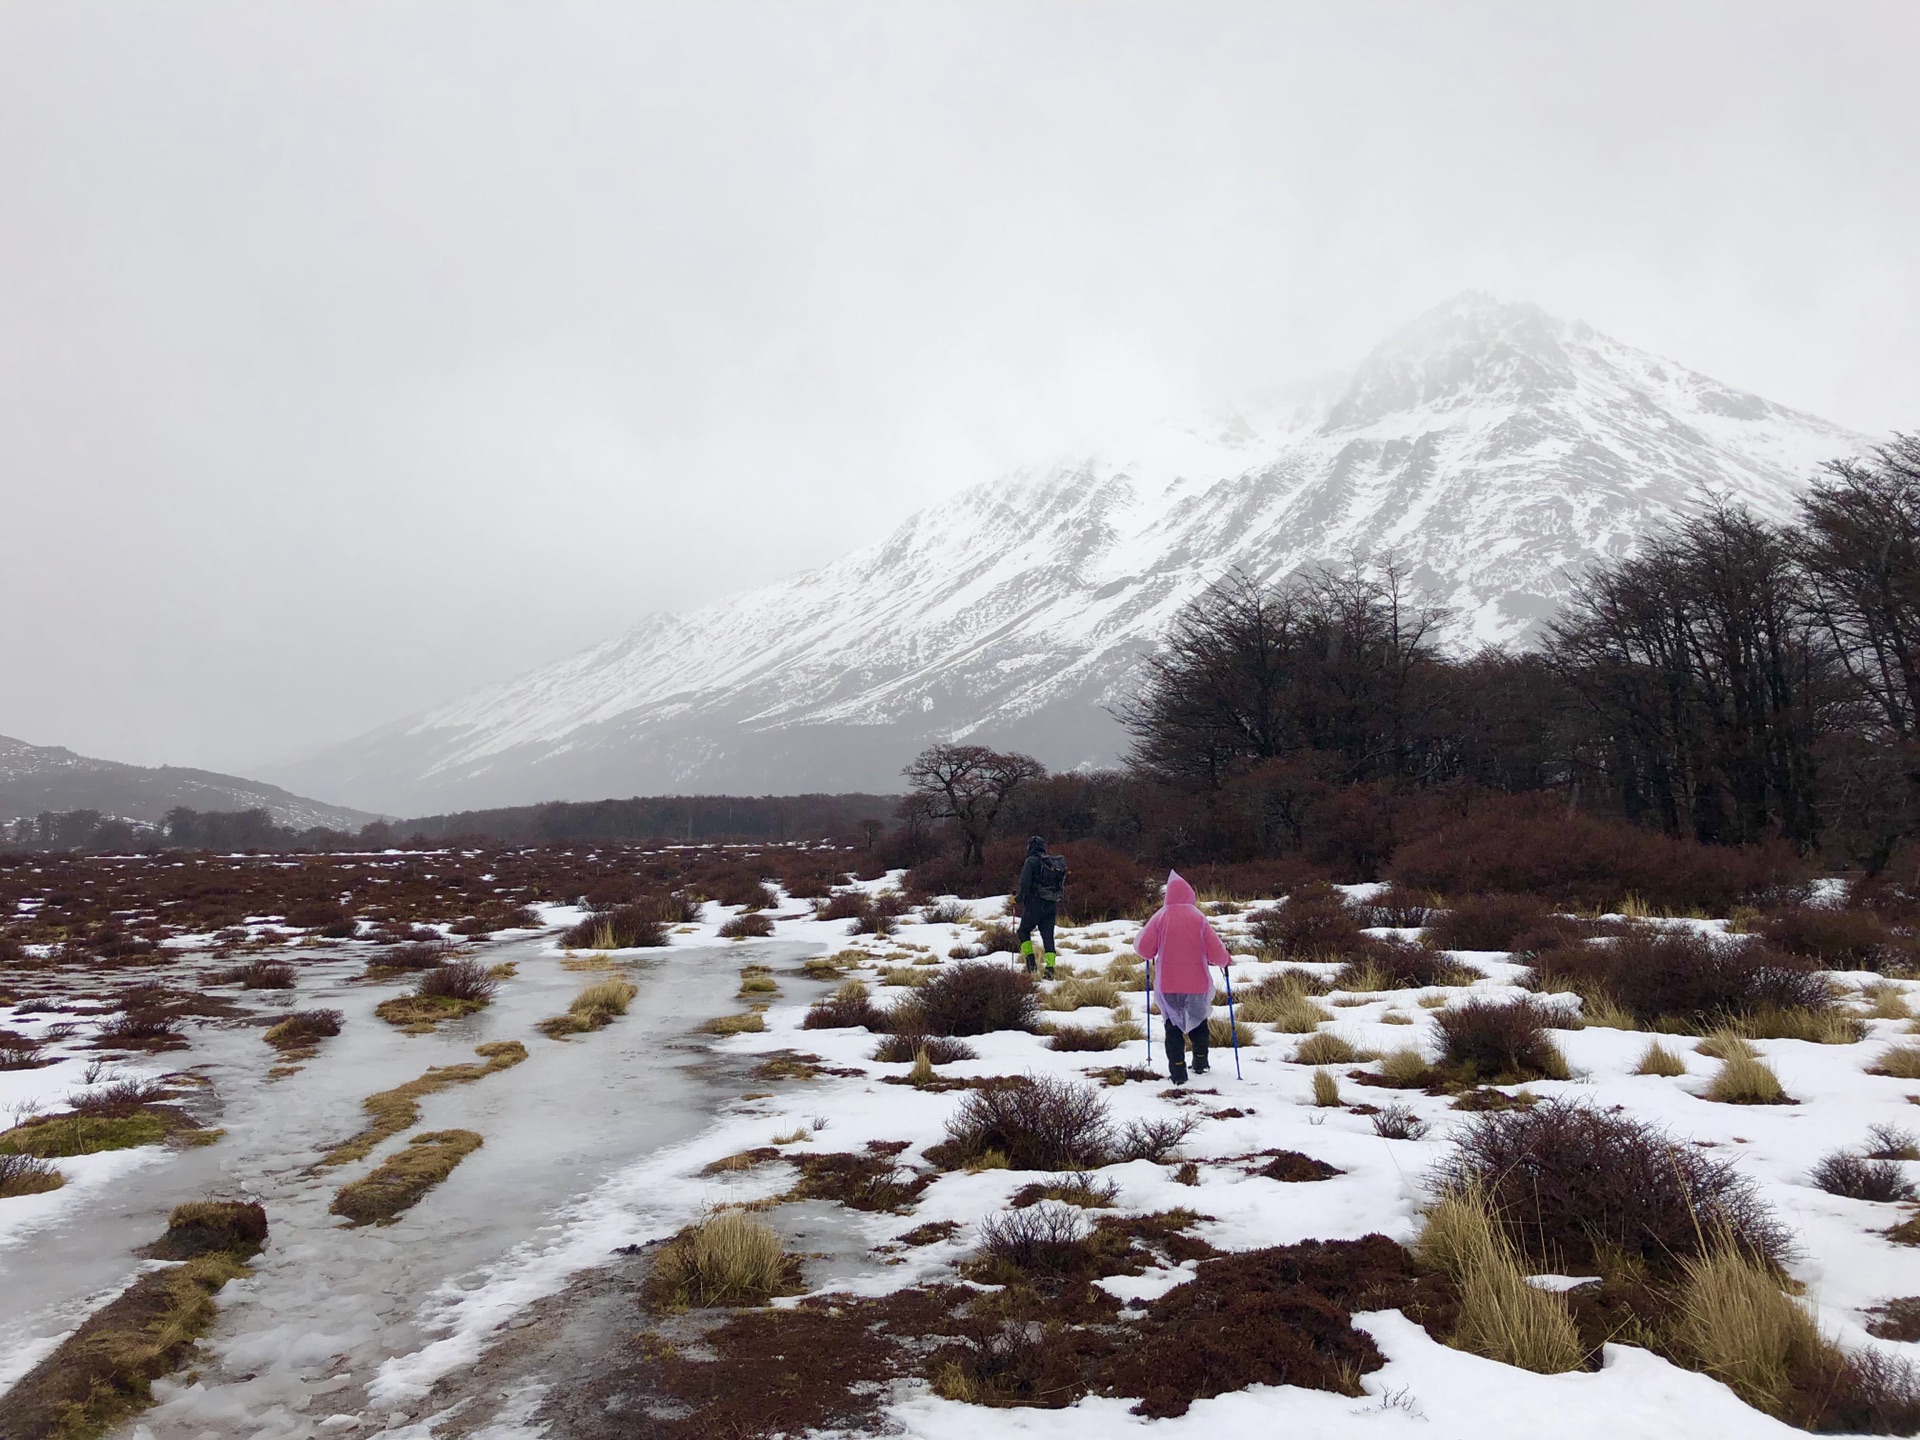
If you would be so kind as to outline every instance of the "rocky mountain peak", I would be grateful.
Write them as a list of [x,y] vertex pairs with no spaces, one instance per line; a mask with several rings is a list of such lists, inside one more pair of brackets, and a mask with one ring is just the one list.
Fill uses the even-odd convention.
[[889,790],[905,760],[932,739],[968,738],[1027,749],[1055,767],[1111,762],[1123,744],[1110,710],[1174,613],[1232,567],[1265,577],[1357,556],[1394,555],[1428,597],[1455,612],[1452,645],[1529,644],[1587,565],[1631,551],[1641,536],[1721,495],[1768,515],[1786,515],[1823,458],[1858,452],[1868,441],[1526,305],[1466,292],[1389,335],[1344,382],[1283,394],[1266,410],[1164,427],[1135,442],[991,480],[913,515],[890,535],[827,566],[676,616],[654,616],[614,641],[396,724],[276,773],[283,783],[402,813],[634,793]]

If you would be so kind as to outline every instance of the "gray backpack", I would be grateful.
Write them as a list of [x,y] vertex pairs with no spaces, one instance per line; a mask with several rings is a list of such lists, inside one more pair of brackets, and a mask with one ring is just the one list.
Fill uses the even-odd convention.
[[1034,879],[1033,892],[1036,898],[1048,903],[1058,904],[1063,898],[1068,869],[1065,857],[1049,854],[1037,856],[1038,863]]

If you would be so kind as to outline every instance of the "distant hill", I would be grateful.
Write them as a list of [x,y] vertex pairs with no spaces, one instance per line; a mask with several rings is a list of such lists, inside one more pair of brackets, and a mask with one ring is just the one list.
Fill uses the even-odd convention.
[[1026,750],[1055,768],[1114,763],[1127,738],[1111,714],[1174,614],[1232,568],[1263,581],[1352,556],[1396,556],[1415,597],[1449,607],[1456,619],[1443,638],[1454,647],[1532,643],[1591,564],[1633,553],[1646,536],[1722,497],[1770,518],[1789,517],[1821,460],[1860,453],[1870,441],[1529,306],[1469,293],[1421,317],[1381,344],[1350,377],[1258,413],[1194,421],[1102,453],[1024,469],[930,506],[883,539],[821,568],[678,615],[656,615],[600,646],[268,772],[285,783],[412,814],[624,794],[884,791],[898,786],[901,766],[930,741],[958,739]]
[[176,806],[204,812],[268,811],[276,824],[297,830],[320,827],[352,832],[381,817],[367,812],[308,799],[275,786],[225,774],[181,767],[144,767],[82,756],[62,747],[33,745],[0,735],[0,823],[45,812],[98,811],[107,816],[155,824]]

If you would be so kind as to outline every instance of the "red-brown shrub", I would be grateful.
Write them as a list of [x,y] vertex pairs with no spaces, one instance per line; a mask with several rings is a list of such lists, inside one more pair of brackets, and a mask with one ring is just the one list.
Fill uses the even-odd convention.
[[1492,891],[1531,895],[1580,906],[1616,906],[1629,894],[1664,910],[1700,909],[1723,916],[1736,904],[1798,883],[1806,874],[1802,863],[1784,843],[1742,848],[1706,845],[1661,835],[1621,821],[1568,812],[1563,802],[1547,797],[1520,796],[1489,799],[1464,818],[1395,850],[1388,874],[1397,882],[1459,896]]
[[999,963],[980,961],[964,961],[944,967],[900,1004],[897,1028],[917,1030],[931,1035],[972,1036],[997,1031],[1033,1031],[1038,1020],[1038,998],[1033,978],[1023,971]]
[[1350,988],[1364,979],[1366,971],[1392,989],[1470,984],[1481,977],[1480,972],[1453,960],[1434,948],[1395,939],[1362,936],[1348,951],[1353,958],[1334,976],[1330,986],[1335,989]]
[[774,934],[775,928],[772,917],[757,911],[750,911],[733,917],[719,926],[718,935],[723,938],[764,938]]
[[388,969],[419,970],[429,969],[441,964],[451,954],[451,947],[437,938],[431,941],[422,941],[399,945],[382,953],[374,963]]
[[1312,960],[1333,958],[1353,952],[1362,942],[1362,917],[1341,892],[1324,882],[1311,882],[1295,889],[1280,906],[1254,912],[1249,918],[1249,931],[1263,949],[1285,957]]
[[1503,1002],[1472,998],[1438,1011],[1434,1017],[1444,1045],[1444,1061],[1464,1078],[1482,1083],[1505,1084],[1540,1078],[1566,1079],[1566,1065],[1547,1030],[1566,1021],[1566,1014],[1529,999]]
[[326,930],[339,927],[343,924],[351,925],[351,918],[338,902],[327,900],[308,900],[294,902],[287,907],[284,923],[290,927],[312,930]]
[[292,989],[296,987],[297,971],[293,964],[283,961],[257,958],[244,965],[217,973],[210,978],[221,984],[238,984],[247,990],[270,989]]
[[1230,863],[1189,864],[1180,867],[1180,872],[1202,896],[1222,896],[1239,901],[1269,900],[1286,895],[1312,882],[1325,882],[1328,877],[1323,868],[1295,856]]
[[1436,914],[1434,898],[1429,894],[1397,885],[1390,885],[1364,905],[1370,926],[1404,928],[1423,927],[1430,923]]
[[1147,870],[1119,852],[1094,840],[1068,842],[1055,849],[1068,861],[1069,871],[1059,915],[1066,923],[1081,924],[1128,918],[1145,918],[1158,902]]
[[864,893],[855,889],[831,891],[824,899],[824,904],[817,900],[813,908],[816,920],[856,919],[867,909]]
[[1642,1121],[1565,1100],[1551,1100],[1528,1109],[1489,1112],[1476,1116],[1457,1135],[1454,1153],[1439,1171],[1443,1189],[1479,1185],[1501,1224],[1528,1259],[1542,1268],[1589,1274],[1602,1255],[1634,1256],[1657,1273],[1670,1274],[1682,1260],[1702,1253],[1722,1230],[1761,1261],[1779,1267],[1790,1252],[1792,1238],[1761,1200],[1752,1183],[1728,1161],[1714,1159]]
[[802,1029],[864,1028],[877,1032],[885,1032],[889,1027],[887,1014],[874,1004],[864,984],[854,980],[842,985],[831,994],[814,1002],[802,1020]]
[[1433,917],[1422,940],[1438,949],[1474,951],[1508,951],[1516,938],[1542,921],[1548,913],[1546,904],[1534,896],[1491,894],[1465,897],[1450,901],[1446,909]]
[[1513,938],[1510,947],[1511,958],[1515,963],[1534,964],[1543,953],[1559,949],[1579,947],[1589,940],[1601,936],[1617,936],[1625,933],[1628,927],[1618,922],[1603,922],[1562,915],[1546,915]]
[[39,1059],[40,1041],[8,1030],[0,1030],[0,1071],[36,1068],[50,1062]]
[[701,888],[708,897],[720,904],[731,907],[745,907],[748,911],[777,907],[778,897],[761,879],[756,870],[732,870],[710,877]]
[[1791,954],[1807,956],[1819,962],[1822,968],[1847,970],[1880,969],[1891,956],[1902,953],[1897,937],[1885,921],[1871,911],[1794,905],[1772,913],[1758,930],[1776,948]]
[[657,948],[669,944],[667,924],[661,917],[659,904],[652,900],[644,900],[636,903],[620,905],[610,910],[593,913],[562,936],[562,943],[570,947],[623,949],[632,948]]
[[1825,980],[1804,958],[1783,956],[1756,942],[1720,939],[1686,929],[1636,927],[1618,938],[1548,950],[1535,961],[1534,986],[1538,990],[1600,988],[1647,1026],[1666,1022],[1698,1030],[1737,1019],[1741,1014],[1763,1008],[1829,1009],[1834,1000]]
[[946,1124],[949,1140],[944,1148],[952,1163],[960,1164],[998,1150],[1016,1170],[1067,1170],[1096,1168],[1109,1162],[1115,1138],[1106,1104],[1092,1087],[1043,1076],[1018,1086],[969,1091]]
[[473,961],[455,960],[424,972],[416,985],[415,994],[423,998],[444,998],[467,1001],[489,1001],[498,988],[498,984],[485,967]]
[[913,1063],[922,1051],[927,1055],[929,1063],[936,1065],[977,1058],[977,1052],[963,1041],[949,1037],[908,1031],[889,1035],[879,1043],[873,1055],[873,1060],[890,1063]]
[[161,1009],[141,1007],[128,1010],[103,1024],[95,1034],[95,1044],[105,1047],[153,1048],[177,1048],[184,1043],[181,1039],[181,1023],[177,1017]]
[[1084,1248],[1091,1230],[1078,1208],[1054,1202],[1045,1202],[987,1217],[978,1226],[977,1262],[1016,1279],[1037,1275],[1063,1275],[1079,1269],[1085,1262]]
[[939,854],[914,866],[907,877],[907,888],[914,892],[937,896],[950,894],[969,899],[1009,895],[1014,891],[1025,856],[1025,840],[1008,838],[990,841],[985,848],[982,863],[979,867],[964,866],[957,852]]

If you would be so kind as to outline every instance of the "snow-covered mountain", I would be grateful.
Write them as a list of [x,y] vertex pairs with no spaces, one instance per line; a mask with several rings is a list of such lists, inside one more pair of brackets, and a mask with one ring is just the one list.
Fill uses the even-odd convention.
[[49,811],[95,810],[107,816],[153,824],[177,806],[213,813],[266,809],[277,824],[298,830],[325,827],[352,833],[378,816],[309,799],[273,786],[234,776],[183,767],[145,767],[82,756],[64,747],[34,745],[0,734],[0,823]]
[[1395,555],[1420,591],[1457,612],[1452,643],[1527,642],[1566,595],[1571,578],[1596,559],[1629,552],[1643,535],[1718,494],[1784,517],[1822,459],[1860,452],[1865,438],[1725,385],[1534,307],[1467,293],[1418,318],[1379,346],[1349,378],[1269,411],[1163,430],[1120,450],[1017,471],[917,513],[886,538],[824,567],[679,615],[655,615],[606,643],[278,770],[282,782],[401,812],[620,794],[892,789],[903,762],[930,740],[961,737],[1025,748],[1057,768],[1113,759],[1124,738],[1106,710],[1172,613],[1233,566],[1263,578],[1346,557]]

